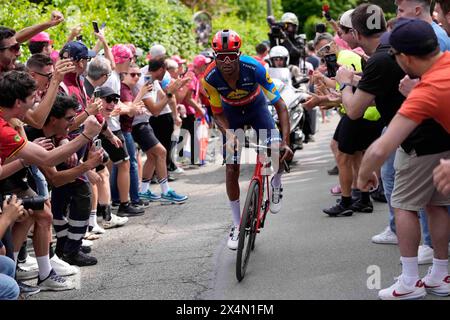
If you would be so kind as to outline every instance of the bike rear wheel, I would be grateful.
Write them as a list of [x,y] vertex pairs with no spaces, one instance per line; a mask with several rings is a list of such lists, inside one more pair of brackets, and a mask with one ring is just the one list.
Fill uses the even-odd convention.
[[239,239],[237,251],[236,271],[236,275],[239,282],[244,278],[250,255],[253,248],[257,230],[256,229],[257,219],[259,211],[259,206],[258,202],[260,186],[258,180],[253,180],[250,185],[244,206],[243,214],[239,231]]

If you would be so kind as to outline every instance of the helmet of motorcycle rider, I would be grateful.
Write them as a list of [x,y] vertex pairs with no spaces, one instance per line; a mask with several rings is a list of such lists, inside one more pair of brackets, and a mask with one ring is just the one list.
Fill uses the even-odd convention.
[[287,12],[283,14],[281,18],[281,22],[284,24],[289,23],[294,25],[297,26],[299,25],[299,21],[297,17],[294,13],[290,12]]
[[224,52],[239,52],[241,45],[241,39],[239,35],[234,31],[230,29],[224,29],[226,30],[221,30],[216,33],[212,40],[212,47],[215,53]]
[[271,65],[272,67],[276,67],[275,62],[275,58],[282,58],[284,61],[284,67],[288,67],[289,63],[289,53],[287,49],[283,46],[275,46],[270,50],[269,55],[269,56],[271,63]]

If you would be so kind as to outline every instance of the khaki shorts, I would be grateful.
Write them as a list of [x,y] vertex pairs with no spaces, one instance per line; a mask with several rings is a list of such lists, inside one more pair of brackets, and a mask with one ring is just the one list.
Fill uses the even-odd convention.
[[433,183],[433,171],[440,163],[440,159],[450,159],[450,151],[437,154],[427,155],[418,157],[413,151],[411,154],[406,153],[402,148],[398,148],[395,157],[394,167],[395,169],[395,180],[394,187],[391,198],[391,207],[411,211],[418,211],[427,205],[442,206],[446,206],[450,205],[450,196],[446,197],[437,191]]

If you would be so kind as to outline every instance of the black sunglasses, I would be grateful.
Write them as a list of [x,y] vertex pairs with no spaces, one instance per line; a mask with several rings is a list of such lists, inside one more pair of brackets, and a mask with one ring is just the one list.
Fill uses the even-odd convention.
[[74,121],[76,116],[67,116],[69,117],[64,117],[64,119],[68,122],[73,122]]
[[48,78],[46,79],[51,80],[52,76],[53,78],[53,73],[50,73],[46,74],[35,71],[34,71],[35,73],[42,76]]
[[111,103],[118,104],[119,100],[117,97],[112,96],[109,96],[105,97],[106,104],[107,103]]
[[21,47],[20,43],[15,43],[15,44],[10,46],[4,47],[0,47],[0,50],[8,50],[16,52],[19,52]]

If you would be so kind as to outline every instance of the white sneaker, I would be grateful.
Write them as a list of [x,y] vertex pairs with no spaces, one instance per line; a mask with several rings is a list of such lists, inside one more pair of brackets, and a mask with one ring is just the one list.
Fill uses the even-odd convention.
[[239,226],[235,226],[231,228],[231,229],[229,237],[227,244],[228,248],[232,250],[236,250],[238,246],[239,238]]
[[385,300],[401,300],[420,299],[426,296],[426,291],[424,286],[420,278],[416,283],[414,287],[408,287],[403,283],[401,275],[394,284],[390,287],[379,291],[378,295],[380,299]]
[[105,229],[104,229],[97,224],[95,224],[95,225],[90,232],[94,234],[104,234],[106,232]]
[[37,259],[36,258],[31,256],[32,255],[27,255],[26,260],[23,262],[18,262],[18,264],[22,267],[26,269],[38,269]]
[[272,191],[270,199],[270,209],[271,213],[275,214],[279,212],[281,210],[282,202],[282,197],[283,197],[282,193],[283,189],[281,186],[278,188],[272,186]]
[[111,214],[111,220],[109,221],[103,220],[102,224],[105,229],[108,229],[122,226],[128,222],[128,218],[126,217],[120,217],[114,214]]
[[16,279],[21,281],[33,279],[38,277],[39,271],[39,269],[34,267],[26,267],[22,265],[24,264],[18,264],[16,268]]
[[173,171],[174,173],[179,174],[183,173],[186,171],[180,167],[177,167],[177,169]]
[[58,276],[69,276],[77,274],[79,271],[78,267],[73,266],[62,260],[58,258],[56,254],[50,259],[50,263],[52,268]]
[[47,278],[43,280],[38,279],[38,285],[42,291],[46,290],[51,291],[57,291],[70,290],[75,289],[75,285],[69,280],[57,275],[54,270],[52,270]]
[[431,277],[431,273],[432,267],[429,267],[428,274],[422,280],[422,281],[427,292],[435,295],[442,296],[449,296],[450,294],[450,276],[447,275],[444,279],[440,280],[436,280]]
[[389,226],[382,232],[372,237],[372,239],[371,239],[373,243],[382,244],[398,244],[398,239],[396,234],[391,230],[390,226]]
[[93,245],[93,241],[84,239],[82,239],[82,246],[85,247],[91,247]]
[[433,248],[432,248],[427,245],[420,245],[418,249],[418,263],[419,265],[430,264],[433,262],[434,252]]

